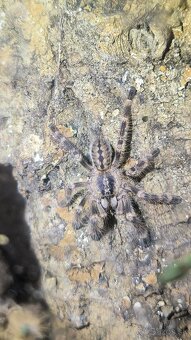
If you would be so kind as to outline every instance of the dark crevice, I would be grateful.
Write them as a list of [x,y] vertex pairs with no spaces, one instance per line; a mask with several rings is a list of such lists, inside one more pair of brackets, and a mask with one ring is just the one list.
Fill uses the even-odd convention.
[[174,38],[173,30],[172,32],[171,30],[167,39],[166,47],[162,55],[161,61],[162,60],[164,60],[167,54],[170,50],[172,42]]
[[[12,165],[0,165],[0,233],[1,237],[0,242],[0,298],[1,302],[0,307],[0,313],[2,304],[6,305],[6,300],[11,305],[25,306],[26,309],[30,305],[36,306],[36,310],[41,310],[41,312],[46,314],[46,321],[50,322],[49,308],[43,296],[41,289],[41,267],[33,249],[31,243],[30,229],[25,220],[24,214],[25,212],[25,200],[18,191],[17,187],[17,183],[12,174]],[[9,318],[5,315],[8,325],[9,327]],[[43,339],[48,339],[47,335],[44,335]]]

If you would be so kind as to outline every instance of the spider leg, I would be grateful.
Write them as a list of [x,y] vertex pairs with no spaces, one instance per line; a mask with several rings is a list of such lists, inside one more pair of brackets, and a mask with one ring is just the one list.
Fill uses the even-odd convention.
[[121,214],[125,215],[126,219],[127,220],[129,221],[136,227],[141,231],[145,230],[145,226],[144,222],[136,213],[133,207],[132,201],[128,198],[124,196],[118,200],[118,205],[116,211],[116,215],[121,215]]
[[84,167],[90,171],[92,170],[92,166],[88,161],[84,154],[67,138],[64,136],[54,124],[50,125],[50,127],[52,132],[52,136],[55,141],[59,144],[61,148],[67,151],[74,151],[74,153],[79,155],[80,157],[80,162]]
[[143,221],[136,213],[134,209],[131,201],[129,200],[128,200],[125,205],[125,216],[128,221],[132,222],[132,223],[140,232],[144,230],[145,230],[146,227]]
[[149,172],[154,168],[154,159],[159,155],[160,151],[159,149],[155,149],[152,153],[146,156],[145,158],[138,160],[137,164],[133,165],[135,166],[130,167],[130,169],[125,172],[126,175],[135,179],[141,179]]
[[88,192],[82,199],[79,204],[75,212],[75,216],[73,224],[74,229],[77,230],[81,228],[86,224],[87,224],[88,220],[88,216],[84,214],[84,207],[90,195]]
[[179,204],[182,200],[180,196],[173,196],[166,193],[162,194],[163,195],[150,194],[134,186],[131,186],[131,189],[134,194],[136,194],[139,198],[144,200],[152,204],[158,203],[159,204],[173,204],[171,205]]
[[100,203],[96,201],[92,201],[91,208],[91,214],[92,214],[90,218],[91,231],[91,235],[92,239],[97,241],[100,240],[100,239],[104,233],[105,229],[105,218],[107,217],[107,213],[106,212],[102,207]]
[[73,202],[75,198],[76,194],[77,196],[76,189],[85,189],[87,187],[87,183],[89,182],[76,182],[74,183],[69,185],[66,190],[66,202],[65,206],[70,206]]
[[132,135],[132,120],[131,109],[132,101],[136,93],[136,89],[133,87],[131,87],[129,93],[124,109],[124,114],[120,129],[119,136],[116,149],[114,161],[114,166],[119,167],[125,163],[125,162],[128,158],[130,154],[130,150]]

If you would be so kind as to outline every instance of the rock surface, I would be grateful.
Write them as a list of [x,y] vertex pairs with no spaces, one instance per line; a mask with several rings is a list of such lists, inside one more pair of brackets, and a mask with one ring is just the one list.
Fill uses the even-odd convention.
[[[173,259],[189,252],[191,235],[190,231],[191,177],[190,173],[191,125],[190,111],[191,93],[191,69],[190,65],[191,45],[191,1],[178,0],[168,1],[130,1],[73,0],[46,2],[38,0],[18,2],[2,1],[1,16],[1,70],[0,163],[12,163],[21,193],[27,198],[27,218],[31,229],[34,247],[42,266],[44,288],[48,302],[57,318],[55,322],[55,339],[138,339],[151,339],[155,336],[166,339],[182,338],[188,340],[191,336],[191,324],[189,318],[190,289],[188,276],[161,291],[157,284],[157,276],[163,267]],[[155,193],[166,192],[180,195],[183,200],[181,204],[173,208],[165,206],[154,206],[139,201],[140,209],[151,231],[151,240],[139,240],[135,229],[122,218],[98,243],[90,239],[88,227],[74,232],[72,225],[76,203],[69,210],[61,206],[65,196],[64,187],[68,184],[86,177],[88,173],[79,165],[78,158],[59,150],[52,140],[49,125],[53,122],[87,154],[91,140],[101,128],[112,144],[116,145],[123,104],[130,84],[135,86],[138,92],[133,109],[133,122],[132,161],[158,147],[161,153],[156,162],[155,170],[146,176],[142,182],[146,191]],[[181,298],[183,302],[181,315],[173,313]]]

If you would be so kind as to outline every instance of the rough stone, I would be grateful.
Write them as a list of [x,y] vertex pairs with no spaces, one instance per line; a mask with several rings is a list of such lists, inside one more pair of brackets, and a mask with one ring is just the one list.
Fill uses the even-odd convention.
[[[178,282],[173,289],[164,289],[163,295],[158,289],[155,273],[175,258],[189,251],[191,235],[189,226],[191,201],[190,150],[190,103],[191,5],[190,1],[141,1],[137,0],[125,1],[80,1],[74,0],[46,2],[40,0],[19,2],[4,0],[1,12],[1,70],[0,163],[12,162],[20,191],[27,198],[27,220],[30,226],[33,243],[44,273],[44,288],[48,277],[49,289],[47,299],[55,316],[55,338],[111,339],[126,338],[130,339],[160,337],[165,339],[172,334],[181,334],[182,338],[191,337],[191,322],[185,318],[186,328],[173,321],[168,323],[154,313],[158,300],[167,301],[168,313],[164,312],[166,316],[173,311],[173,299],[180,287]],[[80,166],[78,157],[61,150],[53,143],[49,126],[52,122],[86,154],[93,139],[101,129],[107,138],[116,145],[123,104],[130,85],[134,85],[138,92],[133,105],[133,121],[132,158],[126,165],[126,169],[139,158],[156,148],[160,148],[160,155],[156,160],[155,170],[143,179],[142,184],[147,192],[179,194],[184,200],[177,206],[158,206],[138,201],[141,212],[150,230],[150,238],[142,240],[136,229],[119,217],[117,224],[99,242],[91,241],[88,227],[74,232],[72,225],[78,200],[69,210],[61,205],[65,198],[64,189],[68,184],[86,178],[87,172]],[[124,297],[131,297],[132,306],[138,293],[143,307],[137,315],[130,306],[126,314],[120,312]],[[189,280],[185,279],[179,284],[189,296]],[[144,302],[150,293],[149,305]],[[52,277],[46,275],[50,272]]]

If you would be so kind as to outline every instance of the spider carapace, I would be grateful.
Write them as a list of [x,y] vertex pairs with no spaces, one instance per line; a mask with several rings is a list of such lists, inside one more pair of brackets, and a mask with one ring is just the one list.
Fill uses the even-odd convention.
[[[116,217],[124,215],[127,221],[131,222],[134,226],[140,230],[144,228],[144,222],[136,212],[134,208],[134,200],[136,200],[136,196],[152,204],[177,204],[181,202],[180,196],[173,196],[166,193],[159,195],[147,193],[143,190],[139,182],[141,178],[153,168],[155,158],[160,153],[158,148],[143,158],[138,160],[136,164],[127,170],[124,169],[124,165],[129,158],[131,147],[132,121],[131,109],[132,101],[136,93],[135,87],[131,87],[124,108],[124,112],[119,134],[117,145],[114,149],[101,133],[95,140],[90,147],[90,160],[67,138],[59,132],[58,128],[54,125],[50,126],[53,138],[64,151],[73,152],[77,153],[80,157],[80,163],[89,171],[89,176],[86,181],[73,183],[66,189],[67,206],[72,205],[74,196],[78,191],[82,192],[82,198],[76,210],[73,224],[76,230],[89,223],[91,230],[91,235],[94,240],[99,240],[105,232],[107,218],[112,212]],[[89,206],[89,210],[85,209],[85,205],[88,200]]]

